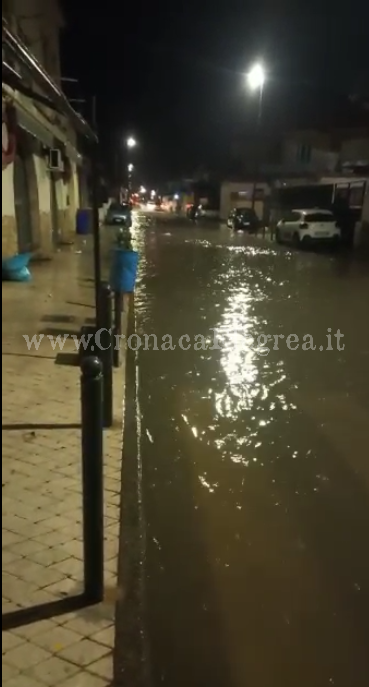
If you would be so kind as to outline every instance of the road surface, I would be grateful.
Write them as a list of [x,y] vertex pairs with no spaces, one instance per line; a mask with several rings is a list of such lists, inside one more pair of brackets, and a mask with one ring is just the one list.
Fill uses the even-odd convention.
[[[210,224],[196,227],[173,220],[157,220],[155,225],[137,228],[135,239],[142,255],[136,298],[137,330],[143,341],[138,352],[143,501],[147,538],[145,584],[146,618],[154,687],[368,687],[369,677],[369,266],[337,255],[300,252]],[[153,336],[145,346],[144,334],[156,334],[159,350],[154,350]]]

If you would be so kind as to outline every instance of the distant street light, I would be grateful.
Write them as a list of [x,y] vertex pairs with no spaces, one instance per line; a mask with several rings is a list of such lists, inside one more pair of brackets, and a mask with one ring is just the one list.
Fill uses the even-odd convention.
[[250,89],[253,90],[258,90],[258,89],[262,90],[264,85],[266,76],[265,71],[263,67],[260,63],[256,63],[250,70],[247,74],[247,81]]
[[131,163],[129,164],[128,165],[128,172],[131,173],[132,173],[134,169],[134,165]]
[[141,186],[140,189],[140,193],[142,194],[146,194],[146,188],[143,186]]
[[126,142],[128,148],[131,149],[137,146],[137,142],[132,136],[128,138]]
[[156,196],[156,192],[157,191],[153,190],[151,192],[151,198],[154,198]]
[[255,206],[256,189],[257,179],[259,175],[260,139],[260,134],[262,115],[263,91],[266,78],[265,69],[261,63],[255,63],[246,75],[248,86],[251,91],[259,91],[259,99],[258,114],[256,128],[256,136],[255,163],[253,181],[252,200],[251,198],[252,210]]

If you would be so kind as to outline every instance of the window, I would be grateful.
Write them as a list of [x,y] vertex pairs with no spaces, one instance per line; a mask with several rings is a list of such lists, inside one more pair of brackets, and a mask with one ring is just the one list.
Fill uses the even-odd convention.
[[231,200],[233,201],[237,201],[244,200],[250,197],[251,197],[251,192],[245,191],[240,191],[238,192],[231,192],[230,197]]
[[255,218],[255,212],[253,209],[249,208],[240,208],[236,209],[235,214],[236,215],[243,218],[245,220],[251,220]]
[[311,160],[311,151],[312,153],[311,145],[307,143],[302,143],[299,147],[297,151],[297,160],[302,163],[309,163]]
[[288,210],[284,212],[283,217],[283,221],[288,222],[295,222],[299,221],[301,216],[299,212],[291,210]]
[[307,222],[318,222],[323,223],[330,222],[334,221],[333,216],[331,213],[314,212],[316,213],[308,213],[305,218]]

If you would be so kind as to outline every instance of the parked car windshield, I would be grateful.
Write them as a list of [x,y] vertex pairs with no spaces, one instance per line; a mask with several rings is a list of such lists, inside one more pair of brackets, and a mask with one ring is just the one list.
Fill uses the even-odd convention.
[[130,210],[130,206],[126,203],[122,203],[114,202],[110,205],[110,210],[115,212],[128,211]]
[[314,213],[310,213],[306,215],[306,221],[311,222],[318,222],[322,223],[327,222],[332,222],[334,218],[333,219],[333,215],[329,213],[316,212]]
[[244,219],[249,219],[251,220],[255,218],[255,212],[250,208],[238,208],[236,211],[236,215],[243,218]]

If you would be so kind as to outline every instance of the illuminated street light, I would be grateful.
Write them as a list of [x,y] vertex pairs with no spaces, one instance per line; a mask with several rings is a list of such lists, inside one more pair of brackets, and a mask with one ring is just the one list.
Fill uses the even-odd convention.
[[156,192],[157,191],[153,190],[151,192],[151,198],[154,198],[156,196]]
[[134,169],[134,166],[131,162],[128,166],[128,172],[132,173]]
[[142,194],[146,194],[146,188],[143,186],[141,186],[140,189],[140,193]]
[[133,137],[129,137],[126,142],[128,148],[131,149],[137,146],[137,142]]
[[250,70],[247,74],[247,81],[250,89],[254,91],[259,89],[262,91],[265,81],[266,76],[265,71],[263,67],[260,63],[256,63]]

